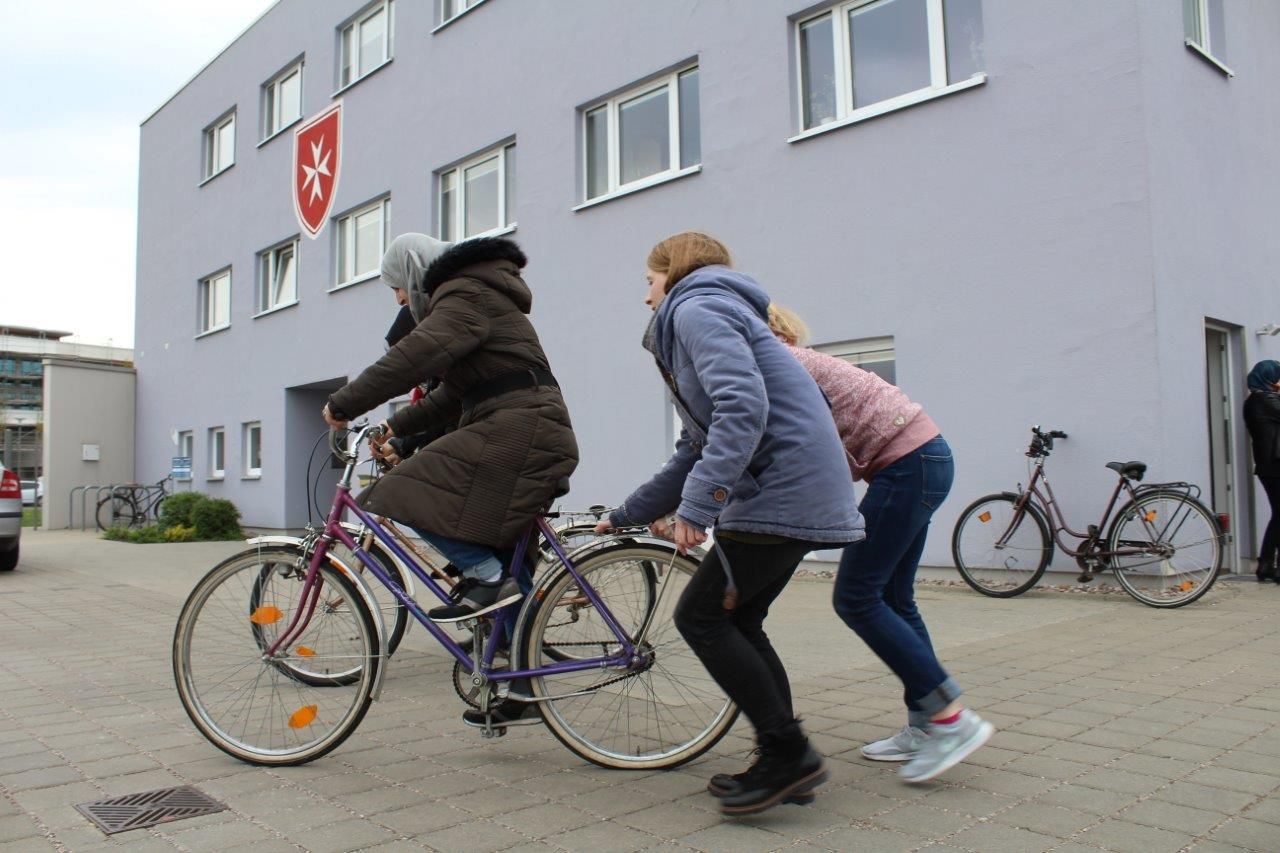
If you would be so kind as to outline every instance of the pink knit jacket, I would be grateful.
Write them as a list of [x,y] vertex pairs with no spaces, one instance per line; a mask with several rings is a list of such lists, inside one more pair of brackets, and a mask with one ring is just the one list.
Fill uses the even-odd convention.
[[879,471],[918,448],[940,434],[940,430],[919,404],[912,403],[902,391],[874,374],[854,366],[843,360],[809,349],[787,345],[789,349],[805,368],[829,400],[839,435],[845,448],[848,463],[854,480],[869,480]]

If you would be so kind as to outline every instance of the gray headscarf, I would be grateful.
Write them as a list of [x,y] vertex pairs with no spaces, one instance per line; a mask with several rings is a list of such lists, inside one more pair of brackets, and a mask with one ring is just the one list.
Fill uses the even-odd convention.
[[427,312],[427,296],[422,287],[424,274],[430,264],[453,244],[419,233],[406,233],[395,238],[386,251],[381,262],[381,278],[389,287],[405,289],[409,298],[409,306],[415,322],[421,322]]

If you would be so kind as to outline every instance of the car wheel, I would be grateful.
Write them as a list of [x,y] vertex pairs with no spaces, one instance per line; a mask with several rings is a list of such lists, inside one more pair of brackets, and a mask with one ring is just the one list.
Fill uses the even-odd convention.
[[0,571],[11,571],[16,567],[19,556],[19,548],[16,543],[11,550],[5,551],[0,551]]

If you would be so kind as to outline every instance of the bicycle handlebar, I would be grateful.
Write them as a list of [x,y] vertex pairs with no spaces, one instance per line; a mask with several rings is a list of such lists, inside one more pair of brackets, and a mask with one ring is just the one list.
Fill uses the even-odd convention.
[[1039,425],[1034,425],[1031,429],[1033,437],[1027,456],[1034,458],[1044,457],[1054,448],[1054,439],[1065,439],[1069,436],[1065,431],[1057,430],[1043,431]]

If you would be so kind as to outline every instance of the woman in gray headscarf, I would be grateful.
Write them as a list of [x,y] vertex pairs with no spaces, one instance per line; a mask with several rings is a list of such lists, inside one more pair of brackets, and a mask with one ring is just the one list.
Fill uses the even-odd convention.
[[394,239],[382,262],[383,279],[407,302],[417,325],[378,361],[330,397],[324,412],[327,423],[336,427],[432,378],[440,383],[417,404],[400,409],[388,420],[389,436],[407,436],[446,426],[457,426],[399,464],[359,496],[364,509],[406,523],[420,532],[461,571],[465,580],[455,588],[456,601],[428,612],[433,621],[459,621],[497,609],[522,597],[512,578],[505,578],[496,550],[511,547],[532,520],[565,490],[579,457],[566,406],[529,317],[533,296],[519,273],[527,261],[517,244],[506,238],[477,238],[454,245],[420,234],[406,234]]

